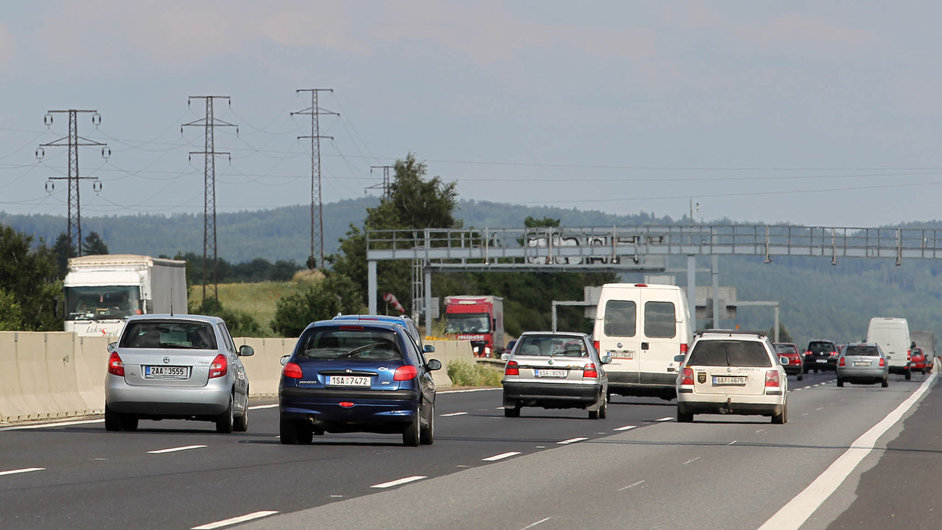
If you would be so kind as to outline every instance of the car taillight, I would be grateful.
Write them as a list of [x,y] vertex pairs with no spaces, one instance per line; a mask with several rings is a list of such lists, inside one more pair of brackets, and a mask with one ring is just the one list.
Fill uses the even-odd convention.
[[694,385],[694,379],[693,377],[694,373],[692,369],[685,367],[682,371],[682,376],[681,385]]
[[831,353],[830,351],[830,356],[837,356],[838,354],[838,352],[836,351],[832,351]]
[[845,365],[845,358],[841,357],[839,360],[839,363],[838,363],[840,367],[844,367]]
[[600,344],[598,340],[594,340],[596,341],[593,341],[593,345],[597,352],[600,352]]
[[228,362],[226,356],[222,354],[218,354],[214,359],[209,370],[209,379],[225,376],[228,370]]
[[108,373],[118,376],[124,376],[125,374],[123,363],[117,352],[112,352],[109,358],[108,365]]
[[688,349],[688,345],[685,343],[681,343],[680,346],[680,354],[685,355],[687,354]]
[[405,381],[413,379],[417,376],[417,368],[412,365],[404,365],[397,368],[394,374],[393,380],[398,381]]
[[519,367],[517,361],[508,361],[505,367],[505,375],[519,376]]
[[769,370],[766,372],[765,387],[768,388],[780,388],[780,381],[779,374],[777,370]]
[[879,365],[880,367],[884,367],[885,365],[885,360],[882,358],[880,358],[879,361]]
[[812,355],[812,352],[809,350],[805,351],[804,354],[805,356],[809,356]]
[[302,377],[303,373],[301,367],[295,363],[289,362],[284,365],[283,371],[283,376],[287,378],[298,379]]
[[908,350],[907,353],[907,361],[911,360],[911,350]]
[[589,363],[584,366],[583,377],[586,378],[598,378],[598,373],[596,365],[593,363]]

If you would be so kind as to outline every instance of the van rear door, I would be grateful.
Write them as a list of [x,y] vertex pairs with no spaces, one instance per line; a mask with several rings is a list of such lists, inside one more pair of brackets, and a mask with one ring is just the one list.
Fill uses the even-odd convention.
[[673,384],[677,373],[677,363],[672,359],[681,352],[679,346],[677,308],[670,293],[656,289],[641,289],[642,314],[639,346],[639,368],[641,373],[640,382],[644,384]]
[[630,374],[628,379],[618,378],[618,382],[631,383],[639,383],[638,375],[640,363],[640,352],[641,340],[638,329],[639,317],[639,303],[635,300],[621,299],[629,296],[618,296],[619,292],[615,297],[605,300],[603,313],[602,332],[599,338],[599,346],[600,354],[607,354],[611,356],[613,362],[606,366],[606,371]]

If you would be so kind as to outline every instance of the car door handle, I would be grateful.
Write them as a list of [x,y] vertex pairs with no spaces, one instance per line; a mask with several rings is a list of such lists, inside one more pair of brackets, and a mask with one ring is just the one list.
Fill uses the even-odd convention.
[[649,348],[649,343],[647,342],[642,342],[641,345],[641,349],[644,350],[648,350]]

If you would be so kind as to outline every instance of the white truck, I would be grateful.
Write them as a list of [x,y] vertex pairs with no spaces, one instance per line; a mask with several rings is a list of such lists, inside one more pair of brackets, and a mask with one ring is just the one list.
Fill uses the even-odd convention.
[[93,255],[70,258],[64,283],[65,301],[65,315],[64,330],[74,332],[80,336],[106,336],[113,340],[119,335],[127,316],[137,314],[168,313],[186,314],[187,310],[187,291],[185,275],[185,261],[157,258],[142,255],[117,254],[113,255]]

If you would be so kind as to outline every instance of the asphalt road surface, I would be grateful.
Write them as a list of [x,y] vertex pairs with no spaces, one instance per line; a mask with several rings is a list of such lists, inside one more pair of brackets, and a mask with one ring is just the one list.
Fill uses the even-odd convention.
[[789,423],[774,426],[764,417],[703,415],[690,424],[675,423],[675,402],[614,396],[607,419],[589,420],[585,411],[524,408],[520,418],[503,417],[500,391],[441,392],[437,399],[435,444],[416,448],[402,447],[400,435],[330,434],[315,438],[313,446],[286,446],[279,443],[277,409],[273,400],[253,402],[248,433],[216,434],[212,422],[141,421],[138,432],[105,432],[101,417],[61,423],[0,428],[0,528],[311,528],[541,528],[762,528],[939,528],[933,492],[939,490],[942,455],[942,391],[934,387],[934,376],[892,377],[889,389],[868,385],[835,386],[832,373],[810,374],[800,383],[790,376]]

